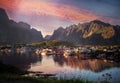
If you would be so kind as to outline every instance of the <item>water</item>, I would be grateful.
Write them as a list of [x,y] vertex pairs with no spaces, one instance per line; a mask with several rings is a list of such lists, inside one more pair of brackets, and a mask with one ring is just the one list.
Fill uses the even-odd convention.
[[21,53],[12,52],[10,53],[0,53],[0,61],[1,61],[5,64],[9,64],[17,67],[23,70],[42,72],[46,74],[57,74],[55,75],[59,80],[59,78],[63,78],[68,79],[75,78],[73,79],[77,78],[89,80],[96,81],[98,82],[102,80],[106,80],[112,83],[120,83],[120,64],[117,64],[113,62],[108,62],[105,60],[96,59],[92,60],[88,59],[89,60],[80,60],[82,59],[78,56],[72,56],[54,55],[48,55],[50,56],[44,55],[38,55],[33,52]]

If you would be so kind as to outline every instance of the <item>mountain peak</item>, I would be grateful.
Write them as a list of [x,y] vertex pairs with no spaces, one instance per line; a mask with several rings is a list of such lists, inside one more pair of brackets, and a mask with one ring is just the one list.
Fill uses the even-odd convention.
[[94,22],[99,22],[102,23],[100,22],[105,23],[100,20],[96,19],[96,20],[91,21]]
[[6,11],[2,8],[0,8],[0,11]]
[[62,27],[60,27],[56,30],[64,30],[64,28]]
[[43,38],[46,40],[50,40],[51,36],[52,35],[47,35]]
[[0,22],[3,22],[1,23],[8,21],[9,19],[7,14],[5,10],[1,8],[0,9]]
[[91,23],[96,23],[97,24],[109,26],[111,24],[107,23],[103,22],[104,21],[98,20],[97,19],[90,22]]

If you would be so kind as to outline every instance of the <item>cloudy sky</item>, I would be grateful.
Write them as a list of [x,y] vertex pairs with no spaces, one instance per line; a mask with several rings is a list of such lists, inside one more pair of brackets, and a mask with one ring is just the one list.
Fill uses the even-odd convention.
[[120,25],[120,0],[0,0],[0,7],[5,9],[10,19],[12,19],[18,22],[21,21],[29,23],[30,25],[38,30],[42,31],[42,33],[44,36],[48,34],[52,34],[52,32],[56,29],[61,26],[64,27],[68,26],[72,24],[82,23],[91,21],[97,19],[102,20],[102,21],[116,25]]

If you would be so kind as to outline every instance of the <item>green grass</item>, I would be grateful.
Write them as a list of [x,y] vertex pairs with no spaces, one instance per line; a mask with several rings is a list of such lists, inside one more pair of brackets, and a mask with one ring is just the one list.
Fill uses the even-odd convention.
[[58,79],[54,77],[37,77],[25,76],[22,74],[27,73],[29,72],[22,71],[19,69],[15,67],[8,65],[6,65],[0,62],[0,83],[22,83],[20,82],[25,83],[93,83],[89,81],[86,81],[78,79],[69,79],[71,80],[63,79]]
[[35,78],[37,77],[32,77],[26,76],[28,77],[18,75],[6,74],[1,74],[0,76],[0,80],[8,82],[10,81],[11,82],[15,82],[19,81],[33,83],[93,83],[89,81],[85,81],[78,79],[69,79],[71,80],[63,79],[49,78],[50,77],[46,78],[39,77]]

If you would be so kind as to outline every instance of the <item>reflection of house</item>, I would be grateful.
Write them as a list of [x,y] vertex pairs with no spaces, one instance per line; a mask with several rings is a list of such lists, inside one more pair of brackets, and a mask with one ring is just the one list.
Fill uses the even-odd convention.
[[71,67],[82,69],[89,70],[91,70],[95,72],[98,72],[102,70],[107,67],[111,67],[112,65],[104,63],[103,61],[95,60],[80,60],[77,58],[75,58],[71,57],[73,58],[69,57],[66,64]]
[[64,65],[66,62],[66,60],[64,56],[59,55],[55,55],[54,57],[53,55],[53,59],[56,64],[59,64],[59,66],[64,66]]

